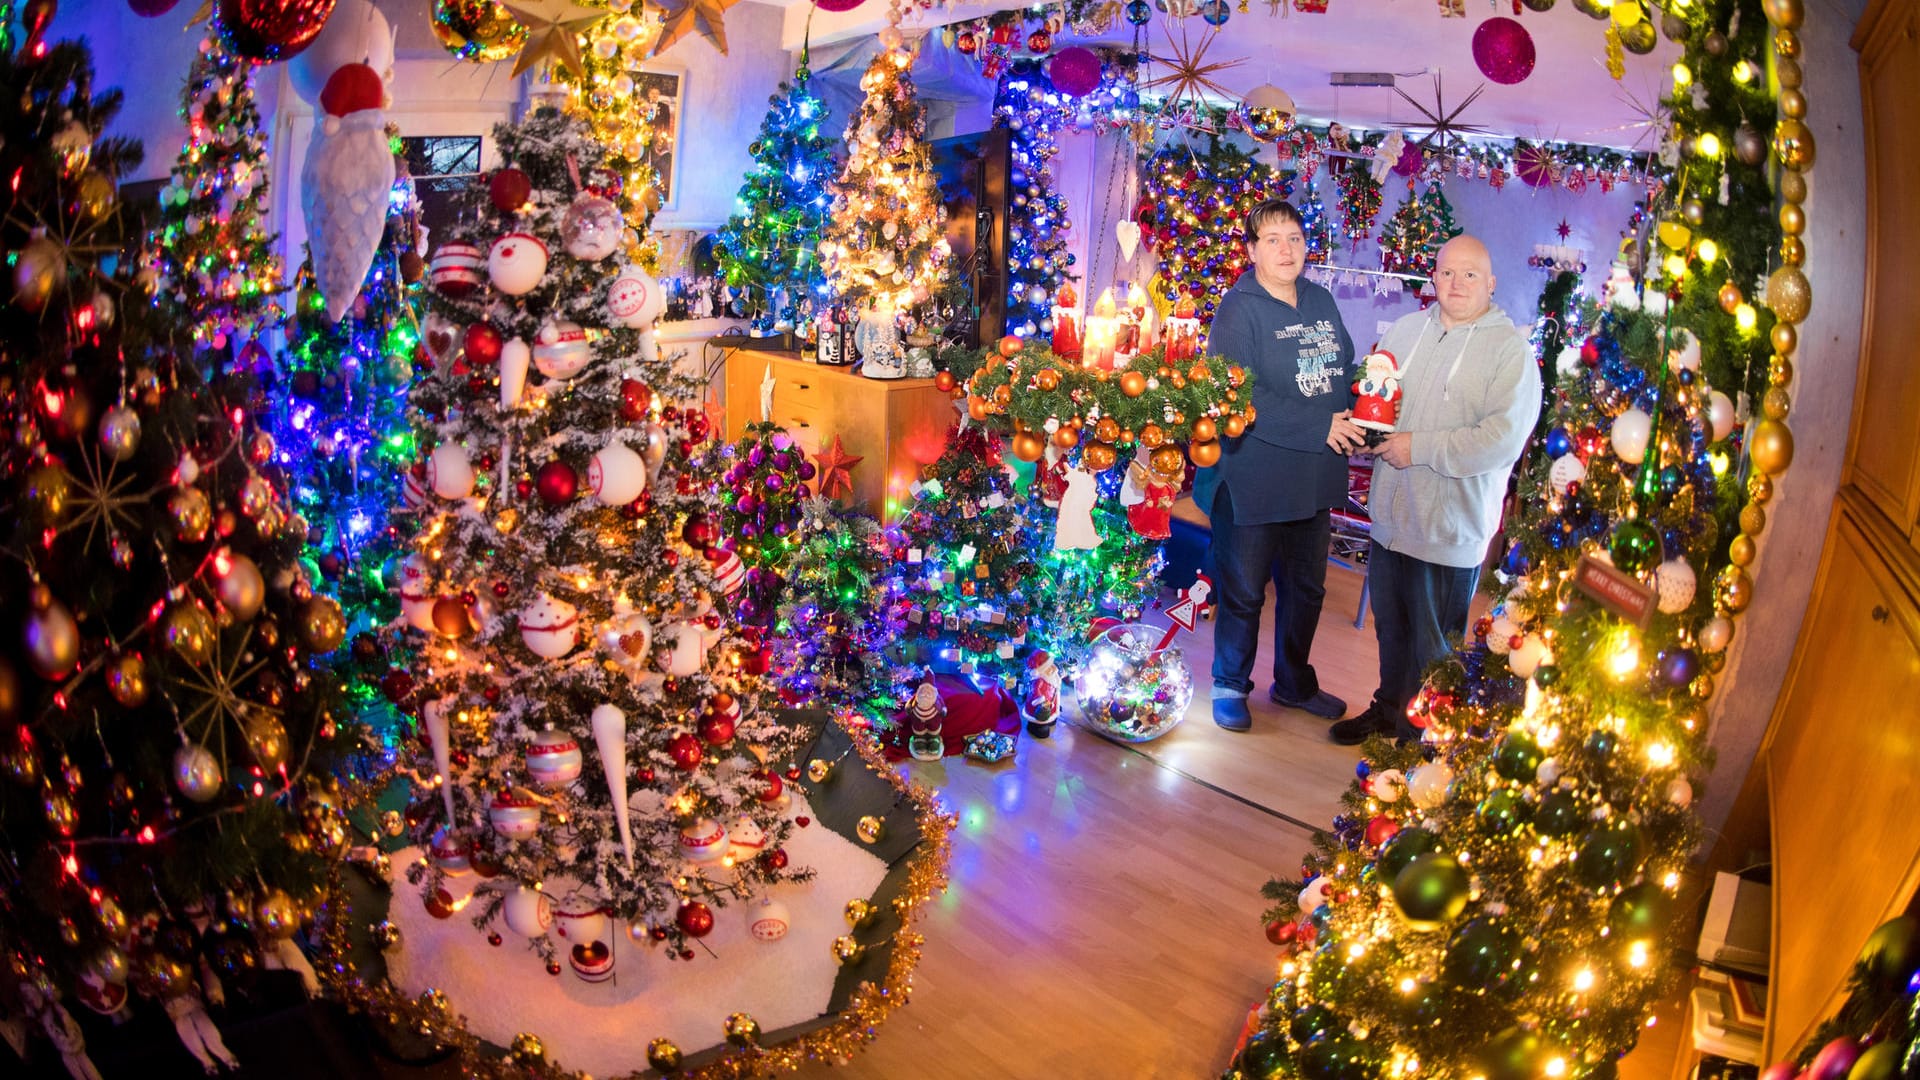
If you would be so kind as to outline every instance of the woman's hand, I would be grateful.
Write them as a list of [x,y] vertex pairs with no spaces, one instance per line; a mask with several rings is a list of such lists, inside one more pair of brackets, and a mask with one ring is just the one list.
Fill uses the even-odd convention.
[[1366,431],[1350,421],[1351,409],[1334,414],[1331,419],[1329,432],[1326,441],[1330,449],[1342,454],[1351,454],[1365,449]]

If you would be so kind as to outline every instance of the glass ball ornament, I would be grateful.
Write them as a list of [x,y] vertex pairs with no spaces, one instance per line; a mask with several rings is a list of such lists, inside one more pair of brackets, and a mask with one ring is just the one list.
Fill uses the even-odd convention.
[[1125,9],[1125,17],[1130,24],[1136,26],[1144,26],[1153,18],[1153,6],[1146,0],[1130,0]]
[[1426,853],[1415,858],[1394,877],[1392,892],[1396,905],[1404,918],[1416,929],[1427,930],[1437,929],[1456,918],[1464,909],[1469,897],[1469,880],[1465,870],[1452,857],[1437,853]]
[[1178,647],[1155,648],[1164,631],[1150,625],[1125,623],[1109,628],[1095,641],[1076,687],[1082,723],[1092,730],[1127,742],[1145,742],[1162,736],[1180,723],[1193,697],[1192,675]]
[[218,760],[205,747],[186,745],[176,751],[173,758],[172,777],[175,785],[183,795],[195,802],[206,802],[218,795],[223,779],[223,774]]

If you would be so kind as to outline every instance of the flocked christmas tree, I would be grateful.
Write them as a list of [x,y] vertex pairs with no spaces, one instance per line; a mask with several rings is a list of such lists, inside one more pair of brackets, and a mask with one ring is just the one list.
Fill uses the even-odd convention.
[[759,137],[748,149],[755,160],[736,199],[737,211],[722,229],[713,251],[729,286],[747,289],[754,312],[773,315],[786,325],[798,325],[825,296],[825,276],[818,245],[832,199],[826,187],[837,171],[833,141],[821,132],[827,109],[809,87],[811,73],[804,59],[791,82],[784,83],[769,100],[770,110],[762,122]]
[[[0,412],[10,436],[0,454],[0,500],[7,526],[0,543],[0,609],[13,624],[0,642],[0,759],[15,782],[0,787],[0,954],[44,999],[74,993],[105,1013],[125,1000],[127,985],[163,1000],[172,1015],[196,1013],[202,955],[232,970],[258,969],[263,953],[304,969],[291,940],[344,838],[331,775],[358,740],[332,679],[310,665],[343,642],[345,620],[297,563],[307,524],[287,508],[258,394],[233,381],[209,387],[187,360],[196,328],[155,309],[114,184],[139,162],[138,144],[100,137],[121,103],[118,90],[94,95],[95,75],[83,44],[34,45],[36,56],[0,58],[0,90],[12,104],[0,124],[10,166],[0,238],[12,266],[12,293],[0,308]],[[190,910],[216,917],[205,937],[187,921]]]
[[918,100],[911,75],[914,52],[898,44],[898,32],[888,31],[895,42],[877,55],[860,81],[865,97],[845,132],[846,160],[832,187],[833,202],[820,247],[831,290],[838,301],[855,308],[898,314],[930,300],[940,285],[950,250],[944,234],[945,214],[927,144],[925,107]]
[[[1434,669],[1409,711],[1424,734],[1419,749],[1373,741],[1333,832],[1319,836],[1302,880],[1271,883],[1268,937],[1282,948],[1281,968],[1259,1032],[1236,1062],[1238,1076],[1418,1075],[1453,1077],[1613,1077],[1615,1059],[1632,1048],[1684,945],[1673,894],[1701,830],[1690,808],[1693,780],[1707,769],[1703,699],[1732,635],[1731,614],[1743,598],[1696,586],[1723,564],[1734,482],[1724,474],[1731,409],[1698,375],[1699,351],[1625,292],[1583,346],[1585,379],[1571,386],[1521,479],[1522,497],[1493,610],[1454,658]],[[1589,594],[1575,580],[1581,562],[1614,584]]]
[[1463,230],[1453,219],[1451,207],[1439,183],[1431,183],[1417,199],[1410,194],[1384,226],[1380,238],[1382,270],[1426,277],[1432,274],[1439,247]]
[[[713,908],[803,873],[787,866],[781,843],[791,826],[775,805],[780,781],[754,764],[748,752],[781,758],[798,736],[761,709],[759,678],[767,659],[754,637],[732,627],[734,595],[744,578],[738,556],[719,547],[718,464],[698,392],[650,347],[660,290],[644,273],[611,260],[623,230],[618,198],[574,186],[602,165],[602,151],[584,121],[542,109],[494,134],[507,165],[466,195],[463,242],[487,251],[486,274],[436,275],[437,309],[460,329],[461,348],[446,350],[412,393],[424,466],[415,480],[430,502],[402,573],[402,610],[418,646],[411,670],[389,681],[389,693],[418,706],[433,756],[422,769],[448,781],[415,789],[415,837],[433,843],[435,861],[413,871],[434,914],[452,914],[444,877],[476,863],[500,870],[472,904],[476,926],[498,919],[551,955],[540,912],[548,902],[602,910],[657,939],[701,937],[713,928]],[[762,857],[733,864],[723,837],[752,829],[767,839]]]
[[1157,151],[1143,166],[1144,199],[1157,209],[1151,225],[1162,266],[1154,282],[1159,295],[1170,302],[1187,295],[1196,300],[1200,322],[1208,324],[1217,304],[1248,264],[1242,233],[1247,212],[1262,201],[1280,196],[1281,182],[1274,172],[1244,149],[1215,138],[1205,154],[1196,154],[1184,146]]
[[190,326],[196,352],[223,353],[278,320],[281,270],[265,220],[268,195],[266,141],[253,92],[254,63],[228,53],[210,36],[193,60],[182,93],[180,114],[188,128],[187,140],[160,195],[161,217],[157,231],[158,299],[171,318]]
[[995,124],[1011,131],[1011,156],[1007,308],[1005,324],[1009,331],[1029,339],[1052,333],[1055,297],[1075,257],[1067,249],[1071,228],[1066,197],[1057,188],[1052,164],[1059,151],[1055,131],[1068,120],[1062,99],[1045,75],[1025,64],[1001,78],[994,106]]

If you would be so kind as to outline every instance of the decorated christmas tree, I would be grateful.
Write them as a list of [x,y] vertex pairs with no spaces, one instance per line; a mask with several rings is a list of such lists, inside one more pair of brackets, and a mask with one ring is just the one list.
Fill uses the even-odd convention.
[[[565,84],[567,111],[587,119],[602,150],[598,175],[584,179],[599,189],[623,193],[620,205],[632,231],[626,253],[651,272],[658,257],[658,243],[650,234],[651,221],[664,202],[667,177],[660,168],[678,152],[673,99],[641,68],[657,51],[661,40],[663,11],[658,7],[631,4],[630,0],[589,0],[584,6],[555,8],[566,12],[558,29],[538,36],[530,49],[523,47],[529,35],[498,0],[443,0],[435,6],[437,28],[454,23],[444,13],[457,13],[462,28],[506,24],[503,41],[519,30],[520,63],[539,63],[527,53],[546,50],[552,65],[541,74]],[[443,33],[442,40],[459,55],[464,55]],[[471,33],[457,38],[472,44]]]
[[[122,102],[119,91],[101,92],[85,45],[39,43],[35,34],[21,56],[0,55],[0,90],[12,104],[0,124],[10,164],[0,245],[10,254],[12,292],[0,309],[0,412],[10,436],[0,454],[0,505],[8,508],[0,553],[0,607],[12,625],[0,643],[0,758],[13,782],[0,787],[0,955],[43,1004],[70,995],[112,1013],[133,989],[161,999],[170,1015],[201,1018],[202,1047],[218,1045],[196,989],[211,968],[257,970],[262,960],[307,969],[292,941],[345,837],[332,779],[359,730],[338,706],[337,684],[311,663],[344,641],[342,612],[297,562],[308,524],[288,509],[259,395],[232,378],[211,387],[187,359],[201,325],[178,321],[170,304],[155,305],[115,184],[139,162],[138,143],[101,137]],[[209,1069],[232,1057],[223,1047],[202,1059]]]
[[769,422],[749,424],[743,438],[721,450],[723,471],[719,495],[722,508],[719,525],[732,550],[746,563],[746,582],[738,603],[741,618],[750,625],[764,626],[771,621],[793,550],[804,501],[809,498],[816,468],[788,432]]
[[1265,1026],[1236,1060],[1239,1076],[1423,1074],[1454,1077],[1614,1076],[1614,1060],[1632,1048],[1685,947],[1673,897],[1701,831],[1689,805],[1707,763],[1703,706],[1744,598],[1701,586],[1725,562],[1734,484],[1724,466],[1731,411],[1702,378],[1685,334],[1638,305],[1611,307],[1583,346],[1585,378],[1571,386],[1521,480],[1521,516],[1512,524],[1493,609],[1454,658],[1436,667],[1410,709],[1422,746],[1372,741],[1333,833],[1320,835],[1302,879],[1271,883],[1268,937],[1282,948],[1280,976],[1265,1010]]
[[1333,225],[1315,182],[1310,178],[1296,205],[1302,217],[1307,246],[1307,262],[1314,264],[1327,263],[1333,242]]
[[1339,233],[1347,239],[1351,250],[1357,250],[1361,241],[1368,239],[1382,204],[1382,183],[1373,177],[1370,163],[1359,157],[1338,164],[1332,171],[1339,197]]
[[[892,692],[884,665],[877,662],[894,634],[888,607],[878,599],[884,595],[882,581],[892,564],[886,538],[876,520],[841,508],[825,497],[806,499],[787,561],[773,640],[783,693],[799,704],[855,711]],[[890,708],[893,702],[887,698],[881,708]]]
[[1453,219],[1451,207],[1439,183],[1431,183],[1417,199],[1410,195],[1396,210],[1382,230],[1380,241],[1383,271],[1428,277],[1432,274],[1439,247],[1463,230]]
[[820,133],[827,109],[809,88],[810,72],[804,59],[795,76],[769,98],[770,110],[761,125],[760,137],[748,147],[755,160],[736,199],[738,210],[721,230],[714,252],[728,285],[748,290],[751,307],[758,313],[772,314],[788,326],[798,325],[825,294],[825,276],[818,245],[832,199],[826,188],[837,171],[831,139]]
[[1011,206],[1009,214],[1008,299],[1005,324],[1009,331],[1029,339],[1052,334],[1055,298],[1075,257],[1066,250],[1071,229],[1066,197],[1058,191],[1052,165],[1059,150],[1055,134],[1068,115],[1046,75],[1023,64],[1000,80],[994,107],[995,124],[1011,131]]
[[[469,910],[477,927],[499,920],[549,954],[545,906],[603,912],[656,939],[683,942],[710,932],[716,907],[757,894],[766,883],[805,876],[785,862],[778,778],[758,764],[790,753],[799,735],[763,711],[760,692],[767,659],[755,635],[734,628],[735,597],[746,576],[739,554],[721,546],[721,464],[694,384],[652,349],[651,325],[662,309],[659,287],[641,271],[612,260],[622,229],[619,196],[575,186],[604,165],[603,152],[585,121],[543,109],[494,133],[506,166],[465,196],[467,231],[435,256],[436,310],[460,331],[412,393],[423,464],[414,480],[426,505],[401,574],[401,604],[415,647],[411,667],[388,681],[389,692],[419,710],[430,752],[414,795],[414,834],[436,857],[411,871],[434,914],[453,913],[446,876],[482,866],[500,875],[482,883]],[[762,857],[731,860],[724,836],[751,830],[766,838]]]
[[1151,224],[1162,265],[1154,284],[1160,296],[1171,302],[1188,295],[1198,303],[1200,322],[1209,324],[1216,305],[1247,265],[1246,246],[1242,233],[1246,214],[1258,203],[1280,195],[1281,182],[1274,172],[1244,149],[1215,138],[1204,155],[1183,146],[1166,148],[1153,155],[1143,166],[1144,200],[1156,208]]
[[210,36],[192,61],[181,96],[180,114],[188,129],[187,140],[160,195],[161,215],[154,248],[158,301],[170,317],[190,328],[195,352],[223,354],[281,318],[277,300],[281,271],[264,218],[268,200],[266,141],[253,92],[254,63],[227,52]]
[[950,250],[944,235],[945,214],[927,144],[925,107],[918,100],[910,73],[914,52],[896,43],[877,55],[860,81],[865,98],[845,132],[846,160],[832,187],[833,202],[820,247],[832,294],[850,307],[897,314],[929,301],[940,284]]

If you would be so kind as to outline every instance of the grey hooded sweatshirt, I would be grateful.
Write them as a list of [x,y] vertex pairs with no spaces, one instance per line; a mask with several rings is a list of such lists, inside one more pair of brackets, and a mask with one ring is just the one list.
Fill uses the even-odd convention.
[[1496,305],[1471,324],[1444,330],[1437,309],[1405,315],[1389,328],[1377,347],[1393,354],[1403,370],[1398,430],[1411,434],[1411,465],[1403,470],[1376,461],[1368,503],[1372,539],[1394,552],[1446,567],[1478,567],[1498,524],[1506,481],[1536,421],[1541,403],[1541,381],[1529,343]]

